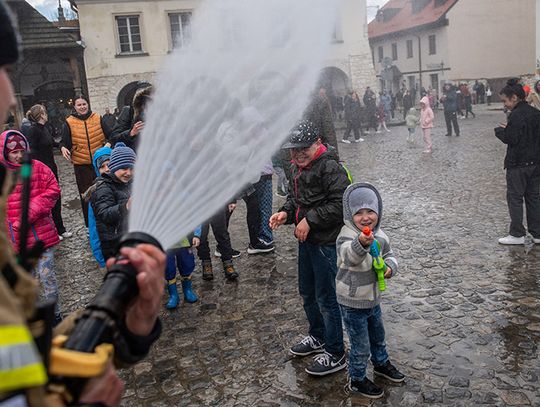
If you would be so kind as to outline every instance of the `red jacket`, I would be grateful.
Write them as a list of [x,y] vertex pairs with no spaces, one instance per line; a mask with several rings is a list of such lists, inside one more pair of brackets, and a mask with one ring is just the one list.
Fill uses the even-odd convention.
[[[53,173],[46,165],[41,162],[36,160],[32,160],[32,165],[31,188],[29,210],[29,218],[30,230],[28,234],[28,248],[32,247],[37,239],[41,240],[45,244],[45,248],[49,248],[59,243],[59,236],[52,218],[52,210],[60,196],[60,188]],[[8,229],[8,233],[14,245],[15,251],[18,251],[19,245],[19,232],[22,208],[22,184],[19,180],[8,197],[6,208],[6,225]],[[10,164],[6,165],[7,158],[1,153],[0,162],[10,169],[17,165]],[[5,137],[1,137],[0,143],[1,151],[4,152]]]

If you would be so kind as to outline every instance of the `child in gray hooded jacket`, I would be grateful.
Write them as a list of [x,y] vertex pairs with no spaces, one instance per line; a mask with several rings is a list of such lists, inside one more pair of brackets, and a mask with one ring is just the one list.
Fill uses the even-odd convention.
[[[349,389],[353,392],[369,398],[383,397],[384,391],[366,377],[366,368],[370,353],[375,374],[394,382],[402,382],[406,377],[391,364],[386,350],[385,335],[380,304],[381,293],[378,286],[376,273],[373,269],[373,259],[370,253],[371,245],[376,239],[380,246],[380,252],[386,264],[385,278],[389,278],[397,272],[398,265],[390,246],[388,237],[380,228],[382,216],[382,199],[375,187],[367,183],[355,183],[348,187],[343,196],[344,225],[337,239],[337,258],[338,272],[336,278],[336,293],[350,341],[351,347],[349,354]],[[374,232],[367,235],[362,230],[367,227]]]

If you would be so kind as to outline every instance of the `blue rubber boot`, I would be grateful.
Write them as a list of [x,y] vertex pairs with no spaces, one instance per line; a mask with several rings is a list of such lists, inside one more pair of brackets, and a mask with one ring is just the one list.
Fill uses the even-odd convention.
[[169,299],[166,305],[167,310],[168,309],[174,309],[178,307],[179,303],[179,296],[176,284],[176,279],[172,279],[174,280],[167,280],[168,285],[167,286],[169,294]]
[[185,301],[189,303],[193,303],[197,301],[198,301],[198,297],[194,291],[193,292],[191,277],[182,277],[182,287]]

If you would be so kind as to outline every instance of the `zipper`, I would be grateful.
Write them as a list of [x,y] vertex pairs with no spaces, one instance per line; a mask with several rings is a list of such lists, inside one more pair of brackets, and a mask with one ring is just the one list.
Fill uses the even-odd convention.
[[90,158],[90,162],[92,165],[93,159],[92,154],[90,141],[88,132],[87,123],[85,119],[84,121],[85,131],[87,140],[88,150]]
[[299,203],[298,186],[298,179],[300,176],[302,172],[302,168],[299,168],[299,172],[298,173],[294,179],[294,190],[296,201],[298,202],[296,211],[295,215],[296,223],[297,225],[299,222],[299,216],[300,210],[301,208]]

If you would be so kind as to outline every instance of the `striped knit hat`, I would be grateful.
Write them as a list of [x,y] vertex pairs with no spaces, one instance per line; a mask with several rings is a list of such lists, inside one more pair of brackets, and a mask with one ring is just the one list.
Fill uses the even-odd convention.
[[121,142],[116,144],[110,156],[109,171],[112,175],[113,173],[120,169],[124,169],[133,168],[135,164],[136,159],[136,155],[134,151]]

